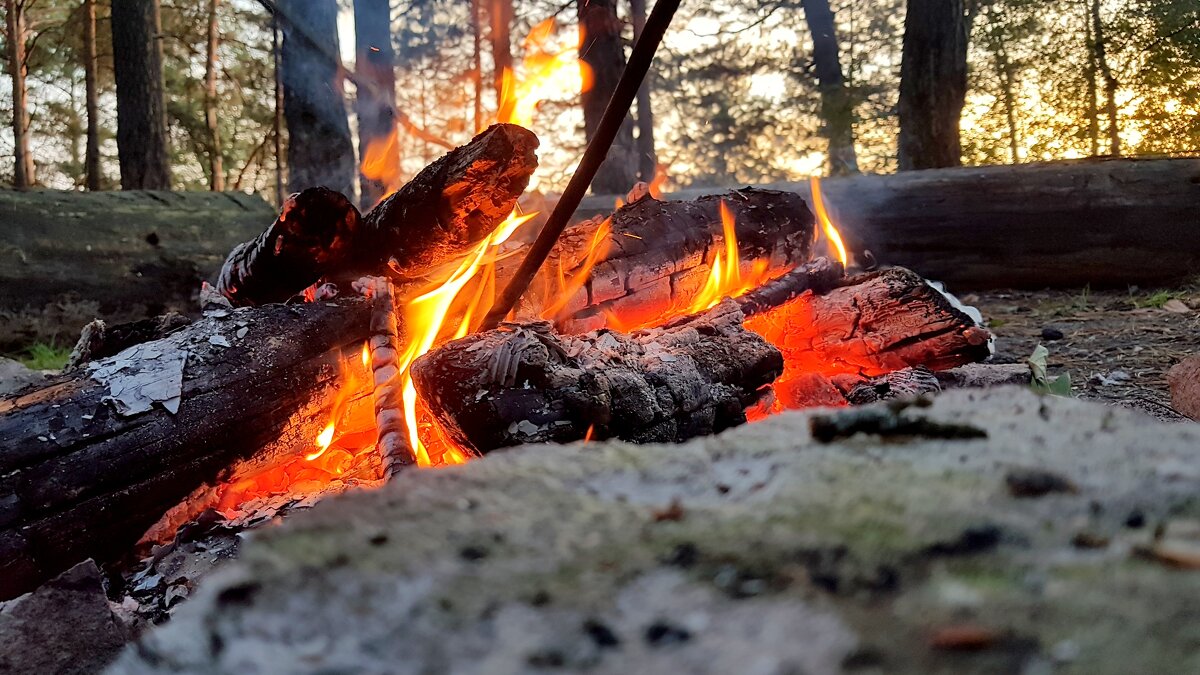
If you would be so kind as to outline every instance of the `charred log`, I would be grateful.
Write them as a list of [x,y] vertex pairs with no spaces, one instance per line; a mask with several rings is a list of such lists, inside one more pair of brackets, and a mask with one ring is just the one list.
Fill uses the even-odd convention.
[[735,302],[727,301],[710,311],[664,327],[628,335],[605,330],[580,336],[555,334],[548,323],[504,324],[501,328],[454,341],[417,360],[412,369],[417,390],[453,441],[481,452],[528,442],[568,442],[590,436],[597,438],[615,437],[635,442],[679,441],[744,423],[746,407],[758,399],[760,389],[780,374],[783,365],[779,352],[760,337],[742,328],[743,315]]
[[362,217],[345,196],[324,188],[310,188],[288,199],[277,221],[255,240],[238,246],[227,259],[218,280],[218,290],[237,306],[284,301],[325,277],[354,278],[363,274],[380,274],[392,260],[392,274],[411,280],[462,254],[493,231],[511,211],[537,165],[537,137],[517,125],[495,125],[423,169],[414,179]]
[[[566,333],[580,333],[607,326],[607,317],[618,314],[631,324],[654,318],[666,307],[689,305],[709,277],[713,248],[723,246],[723,230],[718,206],[724,201],[734,217],[741,260],[768,260],[771,272],[780,272],[810,260],[816,235],[814,217],[801,197],[795,193],[747,188],[720,195],[706,195],[690,201],[660,201],[646,196],[619,209],[608,218],[598,218],[573,225],[562,236],[543,269],[550,271],[534,281],[521,315],[553,319],[557,328]],[[510,275],[523,256],[515,255],[496,271],[501,282]],[[590,274],[574,283],[559,283],[576,277],[592,263]]]
[[783,305],[748,319],[745,326],[766,338],[782,350],[790,371],[817,372],[830,376],[845,374],[871,377],[911,367],[921,366],[937,371],[984,360],[991,354],[991,334],[947,296],[912,271],[902,268],[891,269],[845,278],[838,287],[826,293],[804,293]]
[[283,453],[309,444],[328,415],[345,351],[355,353],[369,334],[369,314],[362,301],[217,311],[166,338],[134,346],[116,356],[89,364],[86,371],[0,403],[0,598],[14,597],[89,556],[103,562],[125,553],[151,524],[202,484],[218,479],[228,467],[248,458]]
[[835,288],[845,276],[844,268],[840,262],[835,262],[825,257],[819,257],[763,284],[754,290],[735,299],[746,316],[751,316],[765,312],[784,305],[805,292],[823,293]]
[[402,278],[418,278],[434,267],[462,255],[492,232],[511,212],[537,166],[538,139],[532,132],[513,124],[495,124],[479,134],[467,144],[448,153],[417,174],[411,181],[371,210],[364,218],[364,242],[357,250],[360,271],[376,271],[392,257],[399,263],[392,270]]
[[238,245],[226,259],[217,282],[217,290],[235,305],[253,305],[287,300],[322,277],[346,265],[361,229],[361,215],[345,195],[323,187],[313,187],[291,196],[284,203],[278,217],[270,227],[252,241]]

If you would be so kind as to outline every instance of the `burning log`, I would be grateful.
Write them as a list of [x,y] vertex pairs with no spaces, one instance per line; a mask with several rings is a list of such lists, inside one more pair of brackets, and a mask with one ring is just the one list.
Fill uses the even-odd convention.
[[[865,174],[825,179],[822,184],[828,202],[850,248],[859,252],[869,249],[880,263],[909,267],[925,276],[966,288],[1125,287],[1133,283],[1148,286],[1167,284],[1194,276],[1200,265],[1200,239],[1194,236],[1196,204],[1200,202],[1200,157],[1168,158],[1107,158],[907,171],[884,175]],[[582,219],[609,212],[614,196],[599,195],[584,199],[575,216]],[[809,193],[808,183],[774,183],[761,187]],[[674,199],[693,199],[713,189],[684,189],[668,196]]]
[[830,380],[840,375],[870,377],[917,366],[937,371],[988,358],[991,335],[950,299],[911,271],[898,268],[843,279],[841,265],[821,257],[734,300],[727,300],[706,313],[686,316],[660,328],[624,334],[605,329],[579,336],[555,334],[546,323],[514,324],[449,343],[417,361],[412,369],[418,392],[453,440],[482,452],[526,442],[568,442],[586,437],[615,437],[636,442],[681,440],[745,422],[745,407],[756,401],[764,386],[773,382],[784,407],[843,404],[847,401]]
[[[607,326],[610,317],[618,315],[628,324],[656,318],[666,306],[688,307],[709,277],[713,252],[725,244],[719,205],[724,202],[732,215],[740,259],[763,261],[763,279],[810,259],[816,236],[815,219],[802,198],[795,193],[747,188],[720,195],[703,196],[691,201],[660,201],[646,196],[617,210],[609,219],[599,218],[574,225],[564,233],[552,251],[545,269],[558,272],[540,276],[526,295],[526,305],[519,314],[553,319],[557,328],[566,333],[580,333]],[[502,282],[510,276],[521,258],[519,254],[497,268],[497,278]],[[558,282],[557,276],[578,281]]]
[[347,353],[355,354],[369,335],[369,313],[361,300],[335,304],[271,305],[255,309],[219,310],[165,338],[131,347],[117,355],[91,364],[85,372],[0,402],[0,599],[13,597],[89,556],[104,562],[127,552],[148,527],[205,481],[214,481],[230,466],[250,457],[265,458],[308,446],[327,417]]
[[348,277],[382,272],[393,258],[392,272],[403,280],[417,279],[434,267],[462,254],[493,231],[510,213],[536,167],[537,137],[517,125],[497,124],[428,166],[401,188],[362,217],[346,197],[325,188],[311,188],[288,198],[276,222],[256,239],[236,247],[225,262],[216,288],[236,305],[249,305],[284,301],[327,276]]
[[736,303],[728,301],[703,314],[686,317],[668,326],[628,335],[605,330],[580,336],[555,334],[548,323],[503,324],[500,328],[453,341],[416,361],[412,369],[417,390],[452,440],[481,452],[528,442],[568,442],[590,435],[596,438],[616,437],[637,442],[677,441],[721,430],[745,422],[745,408],[759,398],[761,388],[775,379],[784,367],[778,350],[742,326],[743,314]]
[[228,255],[217,280],[217,290],[235,305],[250,305],[285,301],[322,277],[346,264],[362,226],[358,209],[341,193],[322,187],[313,187],[287,197],[275,222],[254,240],[239,245]]
[[805,293],[782,305],[748,319],[746,327],[765,337],[784,353],[789,370],[818,372],[828,376],[847,374],[872,377],[911,367],[922,366],[937,371],[984,360],[991,354],[991,335],[956,302],[912,271],[901,267],[844,278],[837,287],[826,293]]

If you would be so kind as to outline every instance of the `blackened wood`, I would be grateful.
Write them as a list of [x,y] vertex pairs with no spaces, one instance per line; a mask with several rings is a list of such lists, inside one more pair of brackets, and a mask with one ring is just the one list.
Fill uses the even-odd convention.
[[844,269],[840,262],[835,262],[826,257],[819,257],[767,282],[755,289],[735,299],[746,316],[751,316],[765,312],[785,304],[806,291],[817,293],[823,293],[835,287],[844,275]]
[[420,277],[434,267],[462,255],[492,232],[511,212],[537,166],[537,137],[530,131],[513,124],[496,124],[483,131],[466,144],[448,153],[421,171],[407,184],[372,209],[364,218],[364,237],[356,255],[362,273],[378,273],[378,266],[393,257],[396,261],[392,271],[403,277]]
[[287,197],[275,222],[253,240],[239,245],[230,253],[219,274],[216,289],[235,305],[253,305],[286,300],[327,274],[343,268],[349,261],[361,229],[361,217],[354,205],[341,193],[322,187],[313,187]]
[[[1124,288],[1130,285],[1161,286],[1189,279],[1200,269],[1200,237],[1196,236],[1196,205],[1200,203],[1200,158],[1124,158],[1042,162],[1010,166],[981,166],[831,178],[821,181],[823,196],[853,256],[869,249],[881,264],[905,266],[928,278],[948,282],[954,291],[995,288]],[[580,219],[611,213],[613,195],[586,198],[575,216]],[[760,187],[808,194],[808,183],[777,183]],[[665,195],[670,199],[692,199],[718,190],[688,189]]]
[[828,376],[847,374],[871,377],[910,367],[923,366],[933,370],[942,370],[986,359],[991,355],[990,333],[919,276],[906,268],[891,269],[845,278],[838,287],[826,293],[803,293],[786,304],[747,319],[746,326],[769,340],[783,352],[789,370],[796,372],[818,372]]
[[757,400],[761,389],[778,375],[784,366],[778,351],[758,336],[742,328],[742,311],[728,300],[713,309],[664,328],[628,334],[604,331],[578,336],[556,334],[548,323],[510,324],[446,344],[414,362],[412,370],[417,390],[450,437],[462,446],[483,452],[527,442],[565,442],[582,439],[614,437],[635,442],[679,441],[714,432],[745,422],[744,408]]
[[[777,274],[811,259],[816,233],[814,217],[802,198],[795,193],[747,188],[716,195],[705,195],[689,201],[660,201],[646,196],[617,210],[606,223],[602,218],[575,224],[564,232],[549,255],[544,271],[534,283],[519,315],[526,316],[539,311],[542,318],[553,319],[561,332],[579,333],[607,326],[610,316],[619,315],[628,323],[654,317],[672,307],[687,307],[705,284],[714,250],[723,250],[723,230],[718,205],[724,201],[734,217],[740,256],[744,263],[754,260],[768,260],[771,272]],[[559,274],[568,279],[579,275],[594,245],[601,250],[587,279],[571,286],[566,298],[557,281]],[[518,254],[498,265],[497,278],[502,282],[511,277]],[[599,238],[596,233],[604,227],[609,234]]]
[[[311,444],[328,418],[343,363],[354,363],[370,328],[364,301],[343,301],[337,304],[270,305],[255,309],[221,310],[162,340],[140,346],[162,352],[156,361],[187,351],[178,411],[173,414],[157,404],[150,410],[124,417],[105,401],[111,388],[86,374],[61,378],[42,388],[0,402],[0,600],[25,592],[45,579],[88,557],[105,562],[127,552],[149,526],[203,483],[217,480],[228,467],[242,460],[293,451]],[[148,364],[139,360],[128,367],[138,369]]]
[[386,267],[403,280],[418,279],[435,267],[459,257],[493,231],[512,210],[537,165],[537,136],[517,125],[496,124],[433,163],[362,217],[346,197],[327,188],[310,188],[288,199],[277,221],[254,240],[237,246],[225,261],[216,289],[237,306],[287,300],[325,277],[354,278],[382,273]]

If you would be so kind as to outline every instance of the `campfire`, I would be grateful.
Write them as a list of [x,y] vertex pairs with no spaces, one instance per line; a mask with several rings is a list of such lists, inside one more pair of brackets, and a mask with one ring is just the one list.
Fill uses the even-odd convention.
[[[218,519],[238,529],[347,488],[377,486],[403,471],[455,465],[506,447],[529,443],[686,441],[793,408],[848,405],[939,389],[938,372],[989,358],[991,337],[974,313],[919,275],[902,268],[866,269],[844,243],[815,179],[808,194],[747,188],[681,202],[661,198],[662,175],[633,187],[610,215],[564,225],[587,184],[567,190],[551,214],[524,213],[518,204],[536,170],[539,138],[527,129],[542,98],[589,83],[572,47],[550,48],[551,23],[535,27],[521,72],[509,72],[497,122],[403,183],[379,159],[387,147],[366,148],[361,171],[391,192],[363,214],[341,193],[317,186],[289,196],[271,226],[230,253],[215,284],[200,293],[205,316],[190,324],[169,317],[128,326],[89,325],[72,357],[79,370],[49,387],[0,403],[0,434],[22,438],[22,452],[2,458],[15,502],[0,505],[5,532],[0,595],[11,598],[87,557],[113,561],[144,545],[170,542],[184,524]],[[581,177],[604,155],[589,148],[579,167]]]

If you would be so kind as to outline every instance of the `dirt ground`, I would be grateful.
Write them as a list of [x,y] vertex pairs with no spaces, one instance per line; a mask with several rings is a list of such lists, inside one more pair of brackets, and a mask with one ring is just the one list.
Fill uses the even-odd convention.
[[1171,408],[1166,372],[1186,356],[1200,354],[1200,278],[1190,283],[1168,289],[1089,290],[997,291],[962,294],[960,299],[979,308],[997,337],[997,362],[1017,362],[1026,360],[1040,342],[1049,350],[1048,364],[1051,374],[1069,373],[1075,396],[1141,409],[1163,420],[1185,419]]

